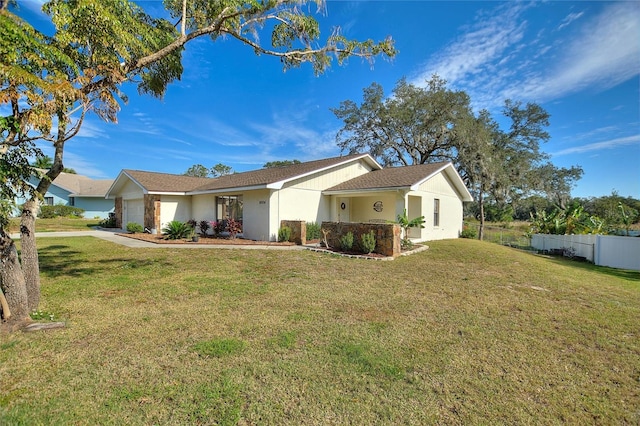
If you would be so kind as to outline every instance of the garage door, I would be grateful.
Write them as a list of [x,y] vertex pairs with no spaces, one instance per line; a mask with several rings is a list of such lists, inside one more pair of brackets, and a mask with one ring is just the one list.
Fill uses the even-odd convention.
[[144,204],[142,199],[137,199],[135,200],[128,200],[124,201],[123,206],[123,227],[126,228],[127,223],[137,223],[144,226]]

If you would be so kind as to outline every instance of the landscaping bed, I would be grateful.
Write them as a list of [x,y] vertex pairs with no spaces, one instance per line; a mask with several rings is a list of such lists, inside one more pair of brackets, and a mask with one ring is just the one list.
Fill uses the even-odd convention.
[[291,246],[296,244],[289,242],[280,242],[258,241],[240,238],[230,239],[232,238],[221,238],[210,236],[200,236],[197,242],[195,242],[190,239],[179,239],[173,240],[165,239],[163,235],[142,233],[121,233],[123,234],[118,234],[126,237],[157,244],[179,244],[202,245],[254,245],[277,246]]

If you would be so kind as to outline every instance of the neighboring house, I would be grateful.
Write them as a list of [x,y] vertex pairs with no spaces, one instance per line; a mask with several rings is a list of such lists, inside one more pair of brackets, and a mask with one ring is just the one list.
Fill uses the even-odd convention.
[[227,175],[216,178],[201,178],[123,169],[107,193],[107,197],[115,200],[116,219],[122,228],[131,221],[158,232],[172,220],[186,221],[191,219],[213,221],[233,218],[242,222],[244,238],[258,240],[276,240],[281,220],[301,220],[320,223],[324,221],[361,222],[380,222],[395,221],[405,208],[409,219],[425,215],[425,229],[412,229],[410,237],[416,241],[422,241],[458,237],[462,227],[463,202],[472,201],[472,197],[451,163],[442,163],[392,168],[382,168],[369,154],[355,154],[345,156]]
[[[43,205],[68,205],[83,209],[85,218],[98,218],[103,219],[108,217],[108,215],[114,211],[114,204],[113,200],[104,198],[107,191],[111,186],[114,180],[97,180],[81,175],[61,172],[57,178],[52,182],[43,200]],[[30,179],[29,183],[34,187],[38,185],[39,179],[35,176]],[[23,199],[17,199],[17,206],[22,204],[27,200]]]

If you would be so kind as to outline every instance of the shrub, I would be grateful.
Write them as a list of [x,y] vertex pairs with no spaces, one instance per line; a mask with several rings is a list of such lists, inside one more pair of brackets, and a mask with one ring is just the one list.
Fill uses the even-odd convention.
[[234,219],[228,219],[226,229],[231,239],[235,239],[235,238],[237,234],[242,232],[242,224],[241,222]]
[[182,222],[178,221],[171,221],[162,229],[162,233],[165,235],[164,239],[174,240],[178,239],[187,238],[191,236],[193,232],[193,228],[187,223]]
[[130,223],[127,223],[126,230],[131,233],[142,233],[144,230],[143,226],[137,223],[132,222],[128,222]]
[[208,221],[204,220],[203,220],[199,222],[199,226],[201,235],[206,235],[209,228],[210,228],[210,224]]
[[215,221],[211,222],[211,227],[213,231],[214,235],[218,235],[223,232],[224,232],[225,228],[225,224],[224,221],[220,220],[219,221]]
[[375,250],[376,244],[375,232],[372,230],[368,233],[362,234],[361,237],[361,246],[363,253],[368,254],[369,254]]
[[460,235],[461,239],[462,238],[474,239],[477,238],[477,233],[475,228],[470,227],[470,226],[465,224]]
[[115,215],[110,215],[109,217],[104,219],[99,222],[99,226],[103,228],[116,228],[116,220]]
[[196,220],[192,219],[191,219],[186,222],[194,231],[196,228],[197,224]]
[[343,235],[339,238],[341,249],[347,251],[351,250],[353,248],[354,238],[353,234],[350,230],[347,234]]
[[306,236],[308,240],[313,240],[320,239],[321,237],[321,229],[320,225],[317,224],[317,222],[310,222],[306,224]]
[[279,228],[278,235],[278,241],[281,242],[287,242],[290,240],[291,234],[291,228],[286,226]]
[[48,218],[63,217],[78,218],[83,218],[84,214],[84,209],[66,205],[56,205],[52,206],[46,205],[42,205],[40,209],[39,217],[47,219]]

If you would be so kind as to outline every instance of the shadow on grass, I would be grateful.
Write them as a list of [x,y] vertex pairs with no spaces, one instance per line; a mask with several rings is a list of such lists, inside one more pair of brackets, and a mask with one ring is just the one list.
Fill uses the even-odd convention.
[[554,263],[569,266],[596,273],[604,274],[620,278],[627,280],[640,282],[640,271],[613,268],[604,266],[598,266],[588,262],[570,259],[568,258],[556,256],[551,256],[550,258]]
[[64,276],[73,277],[78,277],[102,273],[114,266],[124,269],[135,269],[158,265],[158,261],[151,259],[140,259],[122,258],[106,259],[100,260],[99,264],[89,261],[83,261],[80,255],[84,254],[81,251],[73,250],[68,246],[62,245],[53,245],[39,249],[39,255],[40,271],[52,277],[60,277]]

